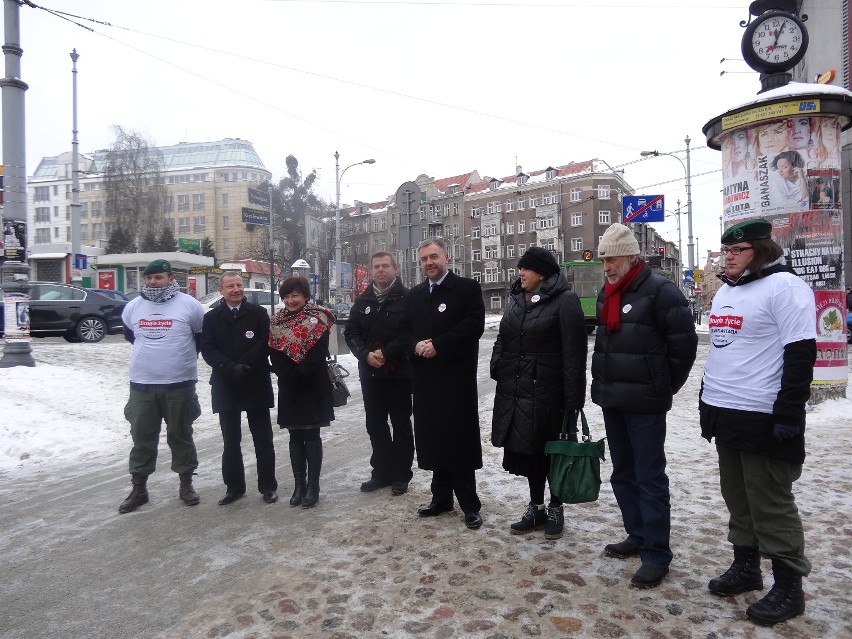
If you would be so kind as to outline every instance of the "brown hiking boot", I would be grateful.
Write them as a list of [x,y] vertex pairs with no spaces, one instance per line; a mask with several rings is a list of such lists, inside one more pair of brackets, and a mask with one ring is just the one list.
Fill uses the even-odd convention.
[[192,480],[193,473],[192,471],[179,474],[180,480],[179,497],[188,506],[197,505],[200,501],[200,497],[193,487]]
[[122,514],[134,511],[140,506],[148,503],[149,498],[146,486],[147,482],[147,477],[138,473],[132,473],[132,491],[124,501],[119,505],[119,512]]

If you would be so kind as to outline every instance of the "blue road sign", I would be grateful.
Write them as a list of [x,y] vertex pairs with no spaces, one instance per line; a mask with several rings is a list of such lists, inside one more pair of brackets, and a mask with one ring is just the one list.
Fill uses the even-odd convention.
[[269,192],[251,188],[248,188],[248,195],[249,203],[266,208],[270,208]]
[[87,268],[87,254],[75,254],[75,269],[84,270]]
[[685,270],[684,273],[684,281],[687,283],[692,283],[694,280],[694,271],[692,270]]
[[664,202],[664,195],[640,195],[638,196],[624,196],[622,218],[623,223],[632,223],[663,222],[665,217]]

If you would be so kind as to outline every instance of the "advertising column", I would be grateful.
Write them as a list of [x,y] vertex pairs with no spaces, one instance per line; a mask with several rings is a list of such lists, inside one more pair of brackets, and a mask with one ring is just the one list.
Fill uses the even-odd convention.
[[[792,85],[764,93],[755,103],[727,113],[704,126],[709,145],[722,151],[723,179],[723,227],[753,218],[765,218],[773,224],[772,238],[784,248],[786,259],[798,275],[812,286],[816,300],[817,356],[814,373],[815,398],[844,394],[848,376],[845,311],[845,289],[843,267],[843,225],[840,190],[840,134],[850,123],[852,93],[839,88],[820,85]],[[803,87],[826,93],[800,95]]]

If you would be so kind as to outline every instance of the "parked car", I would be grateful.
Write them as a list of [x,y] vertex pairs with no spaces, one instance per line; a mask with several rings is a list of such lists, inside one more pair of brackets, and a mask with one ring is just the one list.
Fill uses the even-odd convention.
[[[280,298],[277,292],[264,289],[253,289],[247,288],[243,290],[247,301],[263,306],[269,314],[271,301],[275,304],[275,309],[278,310],[281,306]],[[214,291],[198,299],[206,313],[216,307],[221,301],[223,297],[219,291]]]
[[[70,342],[99,342],[108,334],[121,333],[123,329],[121,314],[127,301],[122,299],[115,299],[90,290],[67,284],[47,282],[31,282],[29,309],[30,335],[37,338],[60,336]],[[0,318],[3,318],[2,290],[0,290]]]
[[352,306],[353,305],[347,302],[338,302],[333,306],[332,310],[338,319],[348,319],[349,317]]
[[131,298],[123,292],[111,289],[87,288],[86,290],[93,291],[114,299],[120,300],[129,301]]

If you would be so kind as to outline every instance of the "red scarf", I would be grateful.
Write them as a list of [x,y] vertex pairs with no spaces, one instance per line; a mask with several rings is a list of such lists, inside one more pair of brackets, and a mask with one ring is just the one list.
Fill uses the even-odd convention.
[[292,313],[284,309],[280,310],[271,318],[269,339],[268,343],[271,348],[282,352],[291,358],[296,364],[300,363],[335,321],[333,313],[326,308],[312,304],[308,304],[300,310]]
[[605,297],[601,312],[601,318],[607,329],[607,333],[613,333],[621,330],[620,314],[621,308],[621,294],[633,281],[642,270],[644,266],[644,262],[640,260],[637,264],[630,269],[616,284],[605,283]]

